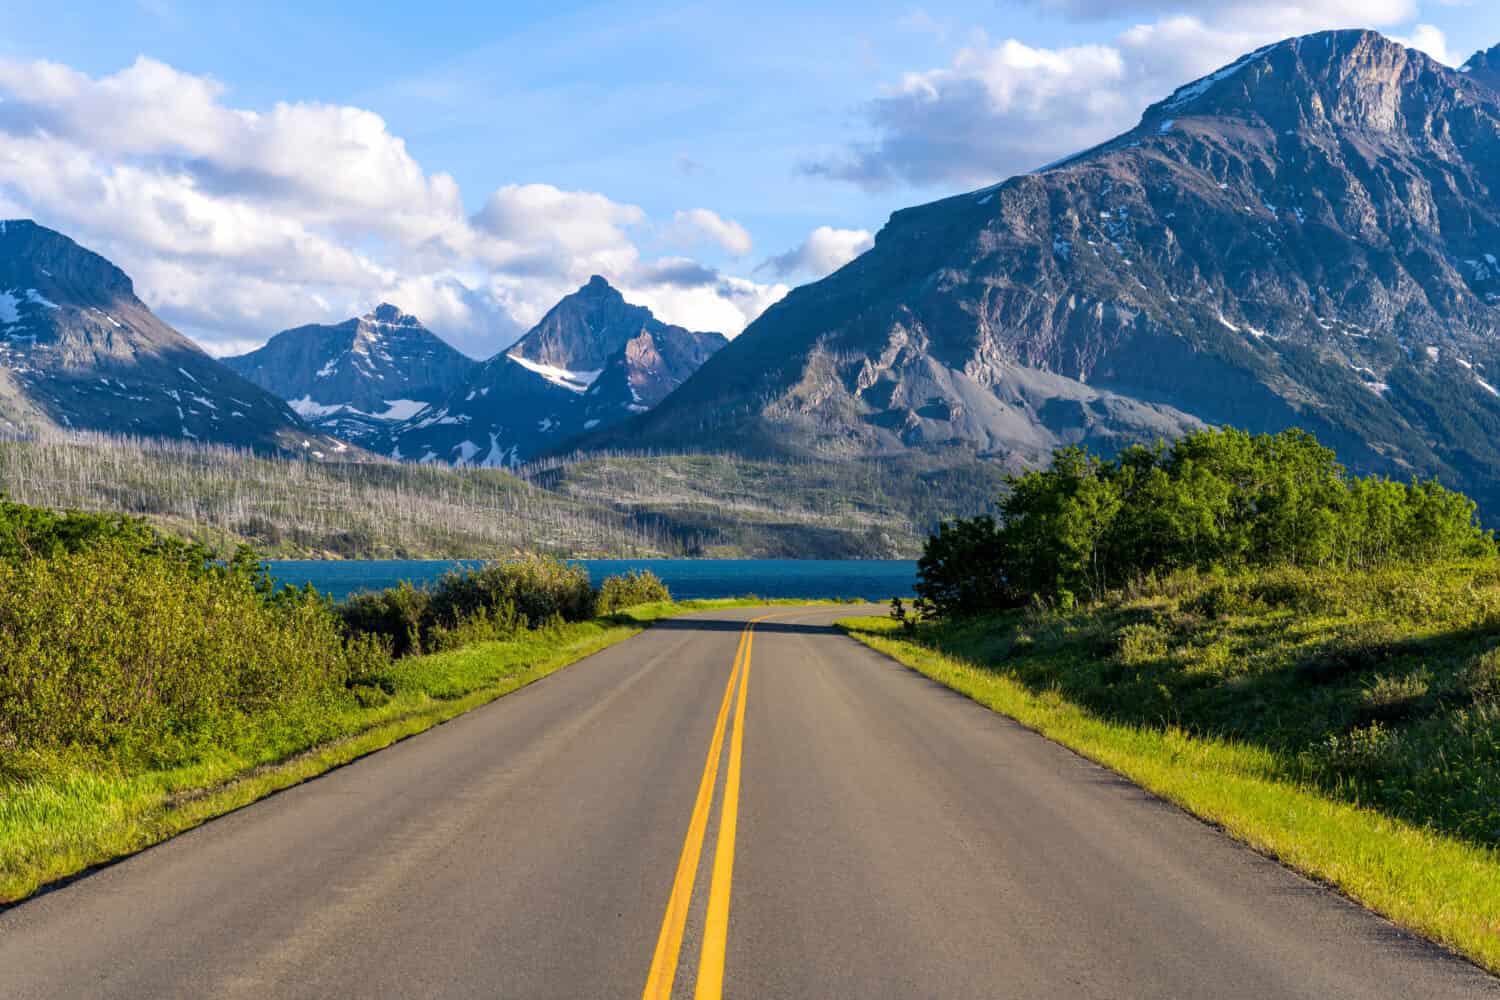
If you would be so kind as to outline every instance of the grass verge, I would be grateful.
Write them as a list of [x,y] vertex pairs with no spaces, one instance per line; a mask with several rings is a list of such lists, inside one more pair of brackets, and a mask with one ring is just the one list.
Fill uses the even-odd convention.
[[1227,739],[1190,734],[1179,728],[1106,720],[1065,699],[1055,690],[1034,690],[1008,674],[1004,663],[971,661],[904,637],[893,620],[853,619],[838,623],[852,637],[958,692],[1103,765],[1225,831],[1255,849],[1328,884],[1393,921],[1461,953],[1494,973],[1500,968],[1500,853],[1328,796],[1315,787],[1278,777],[1283,765],[1273,750]]
[[694,611],[777,604],[798,605],[815,602],[745,598],[672,602],[636,607],[605,618],[531,633],[512,641],[483,643],[453,651],[395,661],[374,699],[368,690],[298,704],[286,710],[237,720],[228,732],[204,734],[201,747],[160,748],[166,766],[135,768],[69,755],[38,754],[7,760],[8,773],[0,773],[0,905],[18,902],[47,885],[153,845],[204,822],[423,731],[516,690],[636,634],[656,620]]

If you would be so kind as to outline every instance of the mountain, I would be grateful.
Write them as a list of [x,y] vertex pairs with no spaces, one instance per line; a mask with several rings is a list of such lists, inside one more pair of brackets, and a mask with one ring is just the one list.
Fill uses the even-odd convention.
[[650,413],[587,441],[590,446],[735,449],[753,454],[890,455],[906,451],[1041,460],[1057,444],[1083,442],[1104,450],[1209,422],[1269,431],[1298,424],[1315,432],[1355,470],[1438,476],[1500,513],[1500,91],[1487,82],[1500,50],[1476,57],[1462,73],[1371,32],[1340,31],[1293,39],[1258,50],[1156,103],[1131,132],[1046,169],[893,215],[871,250],[829,277],[789,293]]
[[156,317],[136,295],[130,278],[116,266],[63,235],[26,219],[0,222],[0,433],[28,433],[63,428],[148,437],[178,438],[279,451],[315,453],[319,456],[350,451],[347,445],[311,431],[282,401],[247,381]]
[[1487,51],[1481,51],[1468,61],[1459,71],[1470,76],[1474,80],[1495,89],[1500,89],[1500,44]]
[[469,465],[502,466],[520,464],[585,432],[610,427],[661,402],[728,341],[719,333],[698,333],[658,321],[647,308],[630,304],[603,278],[595,275],[584,287],[562,299],[515,345],[476,368],[469,378],[426,409],[393,429],[382,441],[380,450],[397,458]]
[[306,420],[326,432],[362,445],[377,441],[390,425],[412,416],[469,377],[480,365],[425,328],[416,317],[383,303],[364,316],[333,325],[307,325],[278,333],[259,349],[244,355],[223,359],[224,363],[257,385],[287,401]]

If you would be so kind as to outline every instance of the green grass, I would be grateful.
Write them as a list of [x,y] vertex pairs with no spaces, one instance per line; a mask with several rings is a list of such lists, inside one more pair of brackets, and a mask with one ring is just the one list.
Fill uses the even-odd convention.
[[1500,973],[1500,770],[1500,720],[1493,675],[1500,635],[1500,577],[1491,563],[1353,575],[1277,572],[1242,578],[1179,578],[1070,613],[1033,611],[956,625],[925,625],[909,636],[891,620],[857,619],[840,623],[851,635],[947,686],[1104,765],[1274,858],[1332,885],[1372,909]]
[[[6,770],[0,773],[0,903],[19,901],[49,883],[155,844],[201,823],[420,732],[531,683],[589,655],[635,635],[656,620],[697,610],[815,602],[742,599],[654,604],[631,609],[609,617],[533,633],[513,641],[483,643],[460,650],[393,661],[378,685],[364,685],[332,697],[296,704],[284,710],[231,720],[222,731],[200,734],[196,745],[155,748],[163,766],[130,765],[86,755],[11,755],[3,758]],[[151,755],[135,752],[121,758],[138,761]]]

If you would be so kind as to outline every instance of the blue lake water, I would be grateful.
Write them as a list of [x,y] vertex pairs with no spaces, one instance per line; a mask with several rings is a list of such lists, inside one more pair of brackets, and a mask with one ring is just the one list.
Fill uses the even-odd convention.
[[[899,560],[706,560],[630,559],[624,560],[570,560],[585,567],[596,585],[606,577],[634,569],[648,569],[660,576],[675,597],[683,599],[755,596],[789,598],[857,598],[875,601],[911,595],[915,578],[915,562]],[[456,566],[480,564],[475,561],[437,560],[401,560],[337,561],[285,560],[268,562],[269,572],[280,584],[299,585],[309,584],[339,601],[356,591],[383,589],[407,580],[415,585],[431,583]]]

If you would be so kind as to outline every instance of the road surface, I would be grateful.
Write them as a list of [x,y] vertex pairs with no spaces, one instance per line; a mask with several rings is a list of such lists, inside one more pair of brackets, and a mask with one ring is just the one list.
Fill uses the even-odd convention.
[[463,717],[0,913],[0,997],[717,997],[759,998],[1020,997],[1418,998],[1496,995],[1496,980],[1264,859],[1101,769],[839,635],[827,625],[848,609],[764,609],[676,619]]

